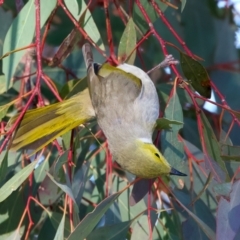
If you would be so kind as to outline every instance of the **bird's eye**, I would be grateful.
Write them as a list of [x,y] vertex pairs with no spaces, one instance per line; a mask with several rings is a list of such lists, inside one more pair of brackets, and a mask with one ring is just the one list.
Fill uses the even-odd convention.
[[157,153],[154,154],[159,158],[160,158],[159,154]]

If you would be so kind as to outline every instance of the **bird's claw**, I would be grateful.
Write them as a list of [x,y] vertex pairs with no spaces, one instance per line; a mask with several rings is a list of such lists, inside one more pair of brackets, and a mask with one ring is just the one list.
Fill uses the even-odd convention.
[[171,65],[175,65],[179,64],[179,61],[175,59],[174,58],[171,54],[169,55],[167,55],[163,61],[159,64],[149,71],[147,73],[149,74],[156,70],[160,68],[164,68],[167,67]]

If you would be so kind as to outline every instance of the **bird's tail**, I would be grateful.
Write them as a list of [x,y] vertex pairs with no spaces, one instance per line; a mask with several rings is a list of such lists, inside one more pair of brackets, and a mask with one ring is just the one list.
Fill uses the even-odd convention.
[[[17,150],[21,148],[27,149],[31,149],[36,152],[58,137],[81,124],[85,123],[95,117],[95,114],[91,102],[88,89],[85,90],[69,99],[47,106],[40,108],[27,111],[24,116],[18,128],[10,145],[10,149]],[[11,127],[17,119],[18,115],[10,119],[7,128]]]
[[91,48],[91,45],[89,43],[85,43],[82,47],[82,52],[84,59],[87,70],[93,63],[93,56]]

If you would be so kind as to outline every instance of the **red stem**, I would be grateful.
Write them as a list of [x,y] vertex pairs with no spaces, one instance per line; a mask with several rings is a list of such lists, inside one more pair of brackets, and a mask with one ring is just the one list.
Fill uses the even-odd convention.
[[[150,18],[145,10],[141,4],[139,0],[136,0],[136,3],[139,9],[142,13],[144,17],[148,24],[151,31],[155,36],[158,40],[161,46],[163,52],[165,56],[169,55],[167,51],[165,42],[156,31],[150,19]],[[180,74],[176,68],[176,66],[174,65],[170,65],[171,68],[177,77],[180,78]]]
[[107,58],[107,57],[103,50],[100,49],[95,43],[88,35],[82,27],[81,29],[81,27],[74,17],[73,17],[71,13],[66,7],[62,0],[58,0],[58,3],[62,8],[74,25],[84,38],[85,39],[89,41],[89,42],[93,44],[93,45],[103,56]]
[[194,56],[191,52],[187,47],[186,44],[180,37],[176,32],[174,29],[165,17],[163,13],[156,2],[152,0],[150,0],[150,2],[157,13],[162,20],[163,22],[171,32],[183,48],[189,56],[193,57],[194,59]]

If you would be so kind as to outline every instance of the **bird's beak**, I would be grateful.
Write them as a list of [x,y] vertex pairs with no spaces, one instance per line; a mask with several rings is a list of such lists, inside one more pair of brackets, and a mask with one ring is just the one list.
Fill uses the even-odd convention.
[[186,174],[182,173],[179,171],[172,167],[171,168],[170,175],[174,175],[183,176],[188,176]]

